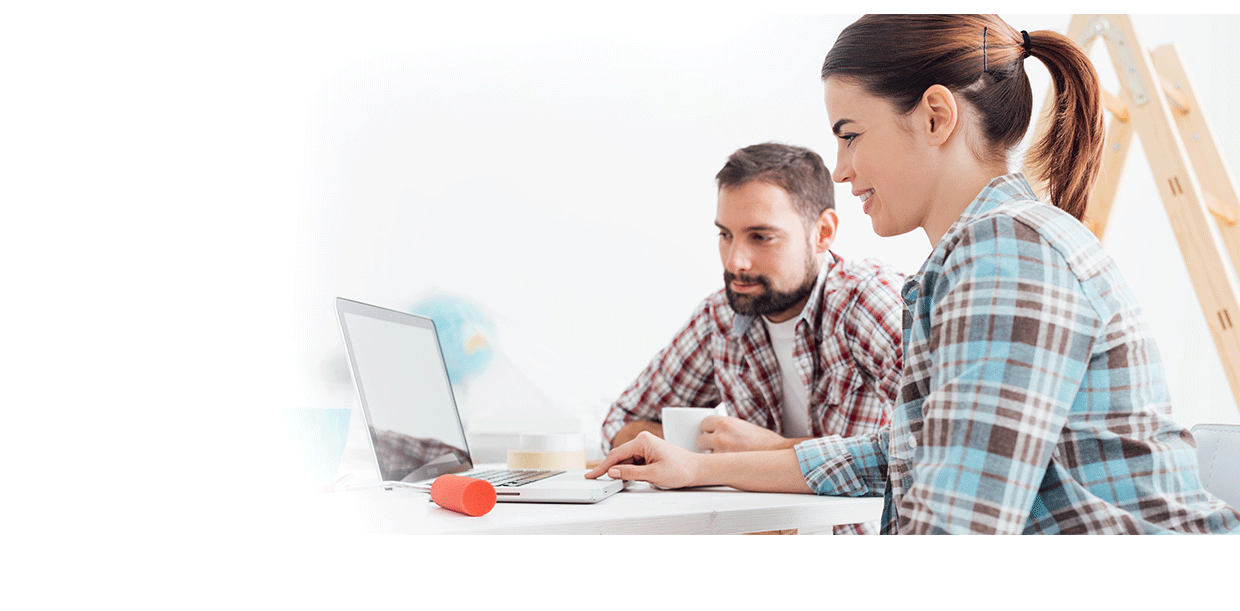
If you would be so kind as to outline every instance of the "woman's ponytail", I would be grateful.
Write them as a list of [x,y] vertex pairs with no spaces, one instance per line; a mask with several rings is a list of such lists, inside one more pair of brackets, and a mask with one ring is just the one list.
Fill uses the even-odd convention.
[[1083,217],[1102,162],[1105,136],[1099,79],[1090,59],[1076,43],[1061,34],[1046,30],[1029,33],[1029,53],[1045,65],[1051,77],[1054,91],[1053,104],[1048,107],[1052,115],[1047,123],[1048,129],[1029,149],[1026,162],[1047,186],[1047,196],[1051,203],[1079,219]]

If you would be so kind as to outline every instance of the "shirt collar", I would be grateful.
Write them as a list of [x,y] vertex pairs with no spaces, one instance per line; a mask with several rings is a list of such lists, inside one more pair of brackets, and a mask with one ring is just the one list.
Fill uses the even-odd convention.
[[910,305],[918,298],[923,277],[927,270],[938,258],[940,249],[951,243],[952,237],[963,230],[972,221],[985,215],[1004,202],[1015,200],[1038,200],[1036,193],[1021,172],[1014,172],[992,179],[957,218],[934,247],[933,251],[923,264],[918,272],[908,277],[901,291],[905,304]]
[[[824,286],[828,281],[831,270],[843,262],[828,249],[824,262],[821,266],[813,288],[808,299],[797,318],[806,320],[811,332],[815,331],[816,317],[807,315],[808,313],[817,311],[824,297]],[[731,333],[736,337],[743,337],[758,317],[736,313]]]
[[938,244],[949,244],[949,238],[963,229],[967,224],[989,212],[1002,203],[1013,200],[1039,200],[1031,186],[1020,171],[993,178],[974,199],[950,227],[940,240]]

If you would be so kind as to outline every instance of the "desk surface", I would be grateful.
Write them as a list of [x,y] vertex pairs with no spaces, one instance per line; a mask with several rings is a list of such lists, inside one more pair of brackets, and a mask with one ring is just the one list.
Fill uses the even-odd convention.
[[473,518],[442,508],[429,501],[429,494],[408,490],[370,490],[320,495],[314,502],[326,517],[357,531],[396,534],[733,534],[792,529],[805,533],[829,533],[832,525],[862,522],[879,519],[882,508],[882,498],[823,497],[806,494],[748,493],[725,487],[710,487],[681,490],[660,490],[643,483],[634,483],[627,490],[595,504],[498,503],[489,514]]

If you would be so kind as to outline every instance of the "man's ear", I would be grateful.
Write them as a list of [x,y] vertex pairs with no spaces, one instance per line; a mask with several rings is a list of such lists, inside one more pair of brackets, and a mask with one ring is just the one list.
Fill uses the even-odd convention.
[[821,213],[816,222],[814,228],[814,232],[812,236],[815,248],[817,254],[825,253],[830,247],[835,239],[838,227],[838,215],[834,209],[828,208]]
[[935,83],[924,92],[916,111],[918,126],[927,138],[930,144],[937,145],[944,143],[953,134],[959,118],[958,108],[954,94],[944,86]]

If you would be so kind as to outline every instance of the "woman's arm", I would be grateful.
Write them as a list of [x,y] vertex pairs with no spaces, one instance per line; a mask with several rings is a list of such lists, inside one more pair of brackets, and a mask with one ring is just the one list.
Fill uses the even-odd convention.
[[734,452],[714,454],[700,454],[689,452],[647,432],[642,432],[632,441],[617,447],[597,467],[585,475],[593,479],[605,474],[614,479],[645,481],[661,487],[674,488],[714,485],[724,485],[747,491],[772,492],[811,493],[810,489],[801,472],[795,452],[791,449],[749,452]]
[[634,440],[616,448],[586,477],[593,479],[605,474],[615,479],[644,481],[667,488],[713,485],[725,485],[745,491],[803,493],[843,496],[882,496],[885,487],[887,470],[886,453],[887,430],[851,438],[830,437],[809,440],[790,449],[764,451],[700,454],[689,452],[648,433],[639,434]]

